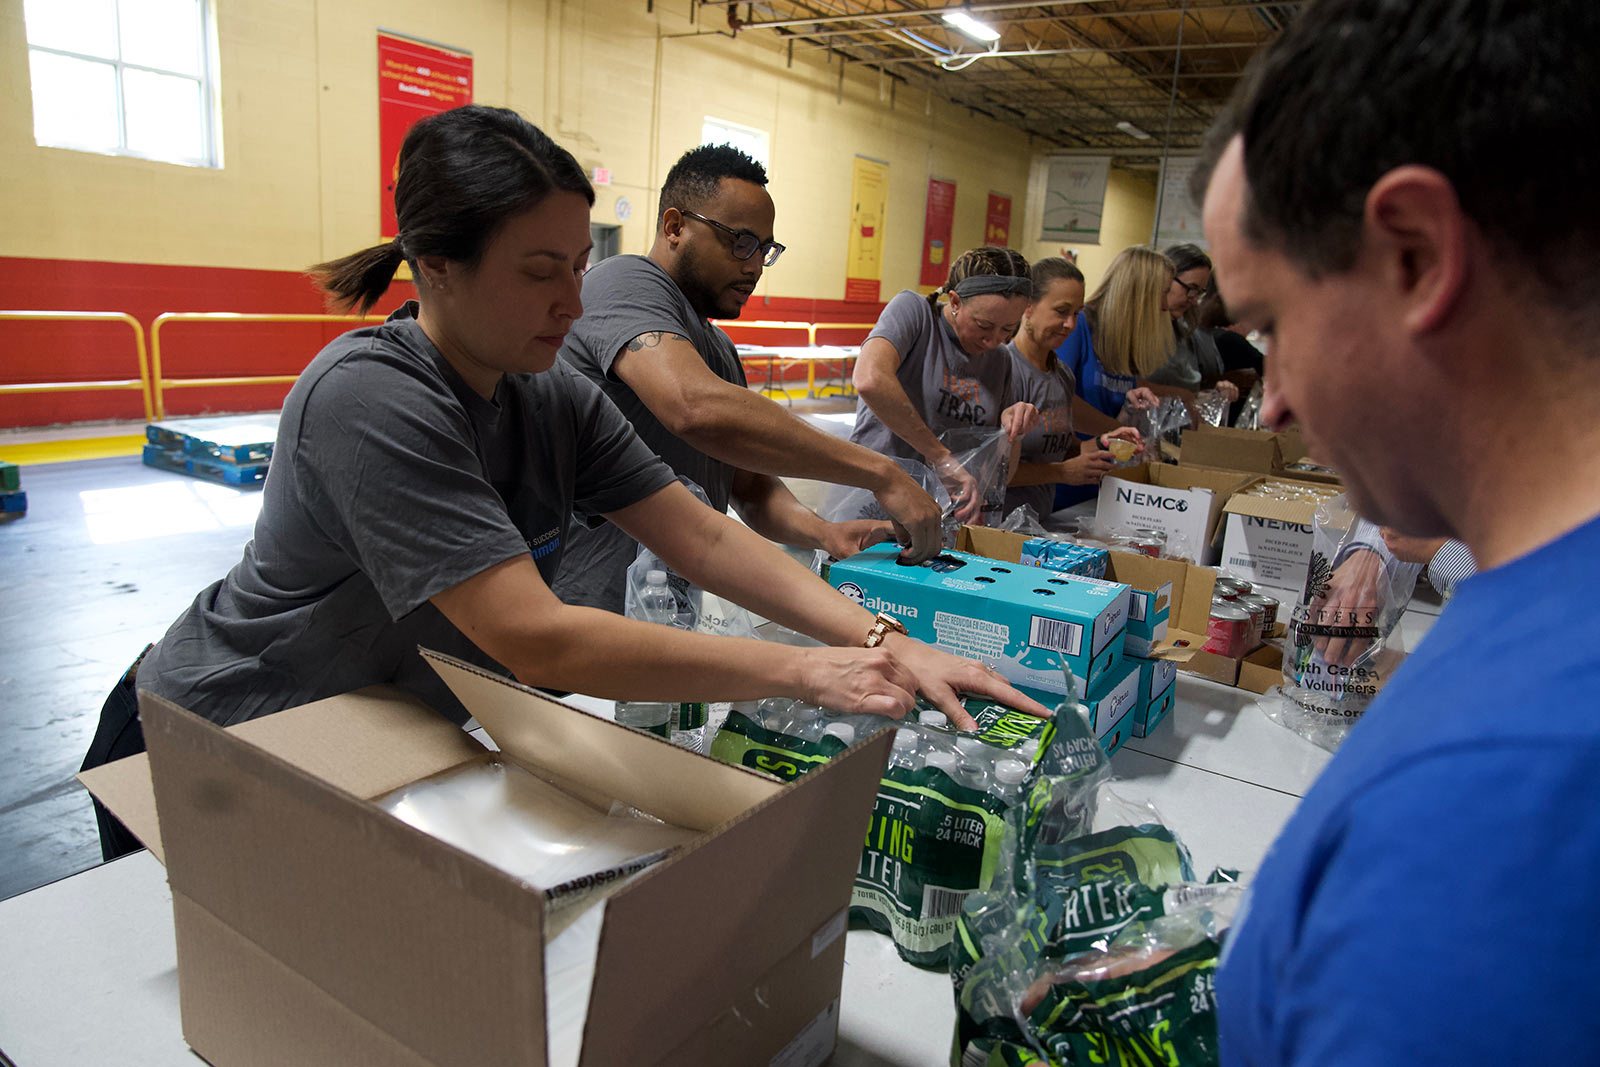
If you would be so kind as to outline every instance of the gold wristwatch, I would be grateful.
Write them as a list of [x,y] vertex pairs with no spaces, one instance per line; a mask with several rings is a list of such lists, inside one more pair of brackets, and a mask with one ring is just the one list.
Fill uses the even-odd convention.
[[864,642],[864,648],[874,648],[881,644],[889,633],[893,632],[908,636],[908,632],[906,628],[899,620],[888,614],[880,611],[876,615],[875,620]]

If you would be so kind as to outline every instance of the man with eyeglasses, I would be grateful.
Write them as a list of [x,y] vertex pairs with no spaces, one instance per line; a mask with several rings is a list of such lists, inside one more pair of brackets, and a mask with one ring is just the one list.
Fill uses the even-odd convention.
[[[728,144],[692,148],[672,167],[663,186],[655,240],[648,256],[616,256],[594,266],[583,278],[583,312],[563,344],[560,356],[603,388],[643,438],[678,474],[695,482],[719,511],[733,504],[747,525],[771,540],[843,557],[897,535],[908,545],[907,558],[921,561],[939,549],[939,508],[935,501],[891,460],[816,429],[749,387],[732,340],[708,320],[738,318],[766,268],[776,264],[785,247],[773,240],[774,209],[764,167]],[[626,569],[636,556],[636,543],[626,532],[608,523],[591,528],[574,522],[554,590],[565,602],[622,612]],[[870,489],[895,522],[826,522],[795,498],[778,476],[808,478]]]

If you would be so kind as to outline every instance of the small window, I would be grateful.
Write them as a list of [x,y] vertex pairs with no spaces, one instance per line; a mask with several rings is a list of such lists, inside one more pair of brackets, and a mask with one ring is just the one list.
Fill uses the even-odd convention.
[[214,40],[210,0],[24,0],[33,103],[34,137],[37,145],[137,157],[193,166],[220,166],[214,67]]
[[702,145],[728,144],[744,152],[765,168],[768,163],[768,134],[764,131],[707,116],[703,124],[701,141]]

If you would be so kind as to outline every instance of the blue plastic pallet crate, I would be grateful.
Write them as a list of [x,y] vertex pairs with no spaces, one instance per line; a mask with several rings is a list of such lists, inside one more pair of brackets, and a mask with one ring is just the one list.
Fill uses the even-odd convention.
[[27,510],[27,500],[26,491],[16,490],[0,493],[0,513],[11,514],[25,514]]
[[143,449],[143,463],[153,467],[182,473],[227,485],[240,486],[257,485],[264,481],[269,467],[268,463],[234,464],[207,457],[191,455],[176,448],[163,448],[153,444],[146,444]]
[[242,467],[267,463],[270,459],[276,435],[277,416],[236,416],[166,421],[147,425],[146,439],[160,448],[181,450],[192,455]]

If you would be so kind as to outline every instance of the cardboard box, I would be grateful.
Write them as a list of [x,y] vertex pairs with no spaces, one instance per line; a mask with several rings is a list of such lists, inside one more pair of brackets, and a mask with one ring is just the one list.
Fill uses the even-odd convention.
[[1216,541],[1223,504],[1234,492],[1255,480],[1255,476],[1238,472],[1161,464],[1146,464],[1109,474],[1101,481],[1096,514],[1096,526],[1104,531],[1127,525],[1159,529],[1167,534],[1170,548],[1182,548],[1194,554],[1198,563],[1214,563],[1220,553]]
[[1142,738],[1148,736],[1170,712],[1175,704],[1177,663],[1164,660],[1155,660],[1130,656],[1127,661],[1136,666],[1139,672],[1138,697],[1132,729],[1132,736]]
[[1261,694],[1282,683],[1282,650],[1274,645],[1264,645],[1245,656],[1240,663],[1237,682],[1237,687]]
[[1122,659],[1130,593],[1125,585],[1057,573],[960,551],[947,551],[917,566],[900,562],[899,545],[881,544],[828,566],[824,576],[835,588],[870,610],[887,612],[904,622],[911,636],[959,656],[991,662],[1010,683],[1051,694],[1067,691],[1062,665],[1069,667],[1081,685],[1090,689]]
[[[86,772],[81,780],[166,862],[174,903],[183,1030],[190,1047],[216,1067],[275,1064],[527,1065],[549,1062],[545,984],[546,900],[540,890],[413,828],[371,803],[372,798],[483,755],[483,745],[397,689],[378,688],[327,699],[225,730],[149,693],[139,694],[148,753]],[[487,672],[430,652],[427,657],[508,758],[573,795],[603,806],[615,799],[703,835],[605,899],[579,1064],[680,1064],[821,1063],[835,1042],[843,961],[846,907],[892,733],[875,737],[792,785],[783,785],[562,705]]]
[[1308,450],[1296,427],[1282,433],[1209,426],[1185,430],[1181,455],[1181,465],[1276,475],[1333,486],[1343,486],[1337,474],[1289,469],[1289,465],[1307,458]]
[[[1223,546],[1219,569],[1258,585],[1268,587],[1278,599],[1292,606],[1305,587],[1314,541],[1313,519],[1319,504],[1309,501],[1276,500],[1236,493],[1224,503]],[[1274,475],[1258,478],[1254,482],[1278,481],[1326,489],[1330,487]]]
[[1105,733],[1100,735],[1100,742],[1109,757],[1114,755],[1126,742],[1131,735],[1136,713],[1131,707],[1119,719],[1108,727]]

